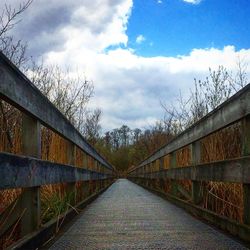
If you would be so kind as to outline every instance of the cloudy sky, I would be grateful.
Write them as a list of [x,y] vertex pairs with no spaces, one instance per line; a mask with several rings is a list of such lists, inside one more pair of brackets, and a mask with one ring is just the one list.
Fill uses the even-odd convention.
[[[108,0],[34,0],[32,4],[22,17],[22,21],[12,32],[17,37],[29,42],[29,54],[38,57],[42,57],[45,62],[68,67],[73,71],[77,70],[84,72],[87,78],[93,80],[95,87],[95,96],[90,104],[92,108],[99,107],[103,110],[102,125],[104,131],[126,124],[133,128],[138,127],[143,128],[163,117],[163,111],[159,102],[173,103],[180,90],[185,94],[192,86],[194,77],[202,79],[207,75],[209,67],[215,69],[222,64],[230,70],[234,70],[238,56],[250,64],[250,5],[249,0]],[[6,0],[0,2],[0,7],[6,2],[14,5],[21,2],[17,0]]]

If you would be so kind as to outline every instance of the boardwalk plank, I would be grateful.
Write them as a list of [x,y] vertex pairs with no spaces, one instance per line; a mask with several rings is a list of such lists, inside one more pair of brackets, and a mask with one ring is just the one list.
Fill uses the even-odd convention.
[[168,202],[160,197],[125,179],[120,179],[86,208],[81,216],[49,249],[59,249],[247,249],[241,244],[204,223],[194,218],[183,210]]

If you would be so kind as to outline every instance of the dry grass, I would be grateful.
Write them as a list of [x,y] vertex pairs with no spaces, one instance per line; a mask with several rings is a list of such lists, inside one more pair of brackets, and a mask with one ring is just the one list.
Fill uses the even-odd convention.
[[[214,212],[222,216],[225,216],[238,222],[243,223],[243,191],[242,184],[214,182],[203,182],[203,201],[200,205],[205,208]],[[228,127],[214,133],[206,137],[201,140],[201,159],[200,163],[206,163],[228,159],[236,158],[242,156],[242,127],[240,121]],[[191,165],[191,152],[189,145],[176,151],[176,163],[177,167],[186,167]],[[171,184],[171,180],[165,180],[163,184],[159,181],[153,181],[152,184],[156,189],[160,189],[168,193],[172,192]],[[192,181],[188,180],[179,180],[174,183],[181,187],[191,195],[192,187]],[[164,169],[169,169],[171,162],[170,156],[169,154],[163,157]],[[158,162],[156,161],[146,167],[147,172],[158,169]],[[189,200],[181,192],[177,191],[177,196],[182,199]]]
[[170,155],[168,154],[169,155],[165,155],[164,158],[164,169],[169,169],[170,167]]
[[167,180],[164,180],[163,191],[167,193],[169,193],[171,190],[171,181],[169,179],[165,179]]
[[241,123],[237,123],[210,135],[201,140],[201,163],[205,163],[210,162],[222,160],[235,158],[241,156],[242,144],[242,138],[241,129],[242,131]]
[[189,146],[187,146],[182,148],[178,150],[177,149],[176,156],[176,166],[179,167],[183,167],[190,166],[191,164],[191,151]]
[[85,153],[78,147],[76,147],[76,158],[75,165],[80,168],[83,168],[84,166],[84,161],[86,158],[87,157]]
[[1,236],[0,241],[0,250],[4,250],[5,249],[16,242],[16,241],[20,239],[20,235],[21,229],[19,221],[16,224],[9,228],[9,229],[5,234]]
[[[16,109],[12,106],[1,100],[0,101],[0,152],[6,152],[16,154],[22,154],[21,147],[21,127],[22,119],[21,112]],[[14,207],[16,199],[21,195],[21,189],[7,189],[5,190],[0,190],[0,214],[4,212],[8,208],[11,212],[12,207]],[[4,249],[11,244],[17,240],[20,236],[20,228],[18,223],[10,228],[5,234],[1,236],[0,241],[0,249]],[[6,224],[9,217],[2,219],[0,223],[0,228]]]
[[68,164],[69,162],[68,156],[67,152],[69,151],[70,143],[65,139],[56,133],[49,129],[45,127],[42,127],[41,136],[41,147],[42,145],[41,152],[41,157],[43,160],[47,160],[52,162],[64,164]]
[[49,221],[54,218],[59,217],[62,213],[67,211],[69,209],[69,205],[72,204],[72,200],[73,200],[75,195],[72,191],[72,193],[67,193],[67,184],[63,184],[59,183],[61,184],[48,185],[42,186],[40,190],[41,190],[41,220],[43,224]]
[[[206,208],[213,211],[222,216],[226,216],[239,222],[242,222],[243,214],[243,197],[242,184],[228,183],[209,182],[205,184],[205,191],[203,205]],[[215,161],[235,158],[241,156],[242,148],[242,142],[241,123],[236,123],[224,129],[210,135],[202,140],[202,146],[201,161],[202,163]]]
[[243,223],[243,191],[242,184],[230,183],[212,182],[208,182],[205,186],[206,189],[203,201],[203,207],[209,210],[213,211],[222,216],[225,216],[238,222]]
[[6,152],[16,154],[20,154],[22,153],[21,148],[21,129],[22,117],[21,112],[12,106],[3,101],[0,100],[0,152]]
[[186,190],[190,193],[191,193],[192,189],[192,181],[190,180],[179,180],[177,181],[178,185],[180,185]]
[[[203,200],[202,206],[205,208],[215,212],[220,215],[225,216],[229,218],[237,221],[242,223],[243,213],[243,197],[242,184],[230,183],[207,182],[203,183],[204,187]],[[222,160],[235,158],[241,156],[242,147],[242,143],[241,124],[237,123],[226,128],[212,134],[208,136],[201,140],[201,163],[207,163]],[[177,151],[177,165],[182,167],[190,165],[190,152],[187,147]],[[184,180],[186,181],[178,181],[178,184],[190,192],[192,186],[190,181]],[[178,197],[184,198],[180,193]]]
[[18,198],[22,191],[21,189],[4,189],[6,190],[1,190],[0,195],[0,214],[9,206]]
[[[226,216],[237,221],[242,222],[243,212],[243,204],[242,185],[236,184],[208,182],[204,184],[204,192],[203,207],[213,211],[221,215]],[[242,142],[241,127],[239,122],[227,128],[213,134],[201,140],[201,162],[203,163],[232,158],[241,156]],[[43,223],[58,216],[69,208],[70,199],[82,200],[86,195],[83,191],[83,183],[78,182],[76,186],[77,193],[66,193],[67,186],[64,184],[41,186],[42,216]],[[21,112],[3,102],[4,109],[4,113],[0,111],[0,151],[21,154]],[[52,131],[48,128],[42,127],[42,159],[64,164],[70,163],[69,152],[71,145],[68,141]],[[21,193],[20,189],[14,190],[5,190],[0,192],[0,212],[10,205]],[[98,169],[95,161],[78,148],[76,148],[76,159],[75,164],[78,168],[87,166],[91,169]],[[189,146],[178,150],[176,156],[177,166],[182,167],[190,165],[191,156]],[[153,184],[156,188],[160,188],[167,192],[171,192],[171,183],[168,179],[163,182],[157,181]],[[191,181],[181,181],[177,183],[190,192],[191,190]],[[90,189],[89,193],[93,193],[97,188],[96,181],[90,181]],[[170,157],[168,155],[164,157],[164,169],[169,168],[170,162]],[[159,168],[159,160],[150,166],[150,170]],[[2,246],[5,244],[2,237]],[[7,236],[9,242],[12,240]],[[14,233],[12,238],[15,239]]]
[[[83,188],[84,182],[78,182],[76,185],[76,192],[67,192],[67,184],[46,185],[41,187],[41,196],[42,222],[45,223],[53,218],[57,218],[60,214],[68,210],[72,203],[72,200],[79,202],[88,195],[83,192]],[[15,154],[22,154],[21,146],[22,144],[21,138],[22,128],[22,113],[10,105],[2,101],[2,105],[3,109],[0,110],[0,152],[7,152]],[[69,153],[72,147],[72,144],[56,133],[42,125],[41,130],[41,159],[63,164],[72,164]],[[21,193],[21,189],[12,189],[8,190],[0,190],[0,214],[9,206],[14,203]],[[75,165],[78,167],[89,167],[89,169],[97,169],[95,162],[91,157],[86,155],[80,148],[76,147],[75,154]],[[0,249],[9,245],[18,239],[18,232],[17,234],[18,225],[16,225],[13,232],[13,227],[0,238]],[[96,188],[96,184],[92,181],[91,188],[92,193]],[[6,217],[6,222],[9,220]]]
[[85,199],[88,195],[85,191],[84,193],[84,185],[87,183],[83,181],[79,181],[75,183],[76,187],[76,194],[75,199],[77,204],[78,203]]

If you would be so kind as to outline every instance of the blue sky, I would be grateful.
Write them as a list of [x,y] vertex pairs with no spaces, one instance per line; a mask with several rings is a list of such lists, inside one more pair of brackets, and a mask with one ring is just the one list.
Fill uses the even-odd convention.
[[[159,103],[162,102],[169,106],[175,103],[180,91],[184,96],[188,94],[194,83],[194,78],[204,80],[208,74],[208,68],[217,69],[221,64],[231,72],[237,72],[236,62],[240,57],[248,65],[247,72],[250,80],[250,0],[86,0],[34,0],[32,4],[23,15],[22,20],[11,32],[15,37],[28,42],[28,53],[39,60],[43,59],[44,64],[56,64],[69,70],[72,75],[79,71],[85,75],[86,79],[94,81],[95,94],[89,105],[89,109],[101,108],[103,112],[101,124],[104,132],[126,124],[132,128],[145,128],[163,118],[164,111]],[[21,0],[2,0],[0,4],[0,9],[7,3],[19,5]]]
[[[132,10],[132,14],[129,20],[127,34],[130,39],[128,45],[136,49],[137,53],[143,56],[158,56],[156,55],[173,56],[187,54],[194,48],[206,48],[213,47],[222,49],[226,45],[233,45],[238,49],[250,47],[250,0],[204,0],[197,4],[186,3],[181,0],[162,0],[162,3],[159,3],[155,0],[134,0],[134,4]],[[146,39],[144,42],[138,45],[135,41],[138,34],[142,34]]]

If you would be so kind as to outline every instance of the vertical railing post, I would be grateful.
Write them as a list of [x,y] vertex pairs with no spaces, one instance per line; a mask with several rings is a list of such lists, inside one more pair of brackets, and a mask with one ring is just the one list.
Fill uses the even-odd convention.
[[84,181],[83,184],[83,190],[84,198],[87,198],[89,195],[89,181]]
[[[76,167],[76,148],[75,144],[69,141],[68,140],[67,155],[68,164],[73,166]],[[69,196],[71,205],[75,205],[76,201],[76,187],[75,182],[71,182],[66,184],[67,186],[66,191]]]
[[149,166],[150,166],[149,184],[149,188],[153,188],[154,187],[153,182],[152,176],[153,170],[153,164],[151,161]]
[[[21,236],[28,234],[39,228],[40,224],[40,215],[41,211],[40,200],[40,187],[34,187],[30,188],[24,188],[20,197],[21,210],[22,214],[21,223]],[[41,158],[41,129],[40,122],[36,119],[26,115],[27,114],[22,114],[22,152],[24,155],[39,158]]]
[[156,171],[156,161],[155,159],[152,163],[152,169],[153,169],[152,173],[153,173],[151,177],[152,177],[151,182],[152,180],[152,186],[154,190],[156,188],[156,184],[157,182],[155,178],[153,178],[153,176]]
[[[88,181],[86,181],[82,184],[84,185],[84,192],[86,192],[86,196],[84,197],[88,197],[90,192],[90,183],[92,182]],[[88,156],[85,152],[84,157],[84,167],[85,169],[89,169],[88,162]]]
[[[242,155],[245,156],[249,156],[250,154],[250,116],[248,116],[244,118],[242,122]],[[250,184],[246,183],[243,183],[243,197],[244,209],[243,222],[248,225],[250,225]]]
[[85,169],[88,169],[88,161],[87,157],[88,157],[86,153],[84,153],[83,166]]
[[[200,163],[201,159],[201,145],[200,141],[195,141],[197,142],[193,142],[190,146],[191,154],[191,164],[195,166],[196,165]],[[201,182],[197,181],[192,181],[192,199],[194,204],[199,204],[202,200],[202,186]]]
[[[160,172],[162,172],[164,168],[164,157],[161,157],[160,160]],[[160,178],[160,188],[163,192],[164,188],[164,180],[161,176]]]
[[[97,161],[97,167],[98,171],[102,176],[103,172],[102,169],[101,169],[99,161]],[[101,177],[100,182],[100,189],[103,189],[103,180]]]
[[[100,176],[98,173],[99,178],[98,176],[97,185],[97,191],[98,193],[101,188],[101,183]],[[98,166],[98,161],[94,159],[95,171],[99,173],[100,172]]]
[[[171,191],[172,195],[177,196],[178,192],[178,186],[176,182],[176,180],[172,179],[170,180],[171,186]],[[171,154],[170,152],[170,168],[176,168],[177,166],[176,152],[172,152]]]

